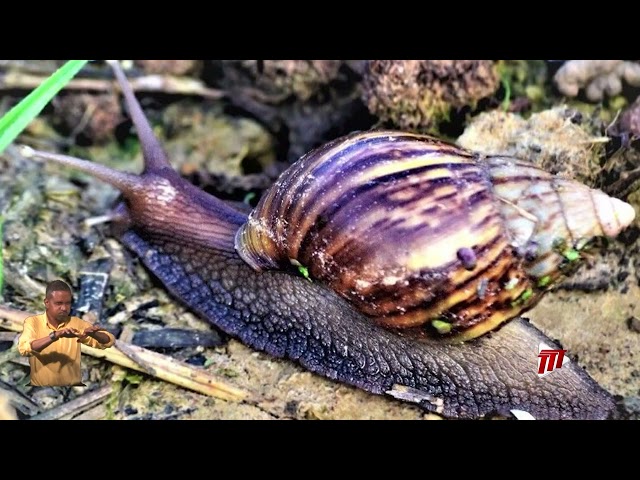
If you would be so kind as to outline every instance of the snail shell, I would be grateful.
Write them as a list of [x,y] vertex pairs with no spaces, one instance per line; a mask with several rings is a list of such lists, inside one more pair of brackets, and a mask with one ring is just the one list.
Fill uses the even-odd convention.
[[504,156],[484,156],[428,136],[394,131],[369,131],[347,135],[306,154],[284,173],[260,201],[236,235],[235,246],[240,256],[256,270],[275,269],[302,271],[312,280],[320,281],[351,301],[360,311],[388,328],[407,328],[466,341],[483,334],[534,306],[542,294],[569,272],[590,240],[599,236],[614,237],[635,218],[632,206],[574,181],[552,175],[527,162]]

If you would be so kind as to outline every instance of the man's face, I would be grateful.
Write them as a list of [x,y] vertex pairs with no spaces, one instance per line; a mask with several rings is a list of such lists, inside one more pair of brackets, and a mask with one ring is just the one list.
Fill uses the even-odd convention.
[[55,318],[58,322],[63,322],[67,320],[70,314],[72,301],[72,295],[66,291],[53,291],[49,298],[45,298],[44,302],[48,316],[51,318]]

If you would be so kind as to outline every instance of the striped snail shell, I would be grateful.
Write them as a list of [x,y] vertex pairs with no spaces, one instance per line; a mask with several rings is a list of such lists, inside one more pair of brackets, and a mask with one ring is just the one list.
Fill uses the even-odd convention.
[[569,273],[584,248],[595,236],[613,237],[633,221],[635,214],[631,205],[579,183],[550,174],[525,161],[503,156],[484,156],[428,136],[394,131],[370,131],[349,134],[306,154],[290,167],[264,196],[237,233],[235,243],[238,254],[256,270],[275,269],[301,271],[313,281],[320,281],[347,299],[372,320],[390,328],[405,328],[464,341],[482,335],[534,306],[543,293]]

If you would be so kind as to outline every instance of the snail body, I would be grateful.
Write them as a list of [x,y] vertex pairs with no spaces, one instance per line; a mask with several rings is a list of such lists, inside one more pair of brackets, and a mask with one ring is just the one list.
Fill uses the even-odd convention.
[[[386,394],[451,418],[479,418],[492,414],[508,415],[514,409],[526,410],[536,418],[609,418],[615,412],[614,398],[573,361],[540,382],[536,375],[538,347],[562,348],[516,314],[532,302],[501,309],[515,293],[501,297],[506,282],[519,278],[510,290],[525,289],[556,271],[563,261],[539,249],[561,236],[573,242],[599,233],[593,225],[576,229],[549,210],[535,218],[528,203],[546,198],[548,186],[524,187],[511,196],[500,192],[505,185],[519,184],[521,176],[510,174],[515,169],[528,172],[521,177],[549,177],[533,167],[499,157],[482,165],[480,156],[436,140],[398,132],[365,132],[338,139],[305,156],[272,187],[249,217],[187,182],[172,169],[117,63],[114,69],[141,142],[146,165],[141,175],[118,172],[100,165],[66,156],[25,150],[24,154],[80,169],[120,189],[124,198],[112,214],[119,240],[139,257],[172,295],[205,320],[252,348],[295,361],[310,371],[376,394]],[[436,314],[451,323],[480,315],[483,324],[495,313],[501,328],[467,342],[448,342],[426,333],[424,327],[393,328],[378,311],[402,318],[399,308],[385,306],[399,300],[393,292],[400,281],[404,305],[428,310],[425,318]],[[405,202],[418,210],[415,216],[393,215],[387,220],[387,205]],[[409,247],[425,238],[439,246],[427,255],[413,257]],[[366,297],[366,289],[357,290],[358,279],[375,284],[385,295]],[[363,151],[360,166],[342,168],[339,160]],[[367,256],[384,265],[381,273],[363,267],[356,267]],[[357,265],[346,271],[331,266],[340,259],[340,251]],[[433,228],[407,235],[400,226],[411,232],[425,217]],[[368,236],[376,249],[348,244]],[[547,235],[548,224],[576,233]],[[342,237],[334,228],[352,228],[356,237]],[[598,222],[605,235],[620,227],[613,224]],[[598,196],[579,189],[582,204]],[[366,200],[353,202],[353,192],[364,189]],[[412,287],[411,279],[422,274],[426,283]],[[376,204],[365,192],[380,194],[385,200]],[[400,253],[402,268],[391,255],[395,247]],[[451,329],[462,336],[467,328],[462,324]],[[311,282],[295,269],[308,268]],[[410,187],[393,189],[396,181],[409,183]],[[350,217],[360,209],[365,213],[363,220]],[[322,219],[332,208],[336,210],[334,219]],[[620,226],[630,214],[622,207]],[[335,172],[334,180],[315,180]],[[389,277],[402,275],[406,279],[392,282]],[[378,166],[370,164],[378,157],[383,160]],[[415,177],[400,172],[414,169]],[[266,220],[282,214],[282,221]],[[381,241],[378,231],[390,236]],[[454,234],[454,225],[465,233]],[[335,287],[346,286],[346,294]]]
[[614,237],[635,218],[630,205],[576,182],[551,175],[529,163],[502,156],[482,156],[428,136],[395,131],[372,131],[352,133],[310,152],[285,171],[250,214],[247,222],[239,229],[234,242],[239,255],[256,270],[305,268],[310,278],[326,284],[378,324],[396,329],[422,329],[424,333],[463,341],[477,337],[530,309],[550,287],[560,281],[579,257],[581,251],[596,236]]

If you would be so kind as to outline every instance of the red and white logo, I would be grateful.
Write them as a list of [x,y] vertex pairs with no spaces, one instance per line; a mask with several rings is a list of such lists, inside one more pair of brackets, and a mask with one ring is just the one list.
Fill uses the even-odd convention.
[[558,369],[570,361],[568,357],[565,354],[568,350],[558,349],[553,349],[541,342],[539,345],[538,362],[538,376],[541,378]]

